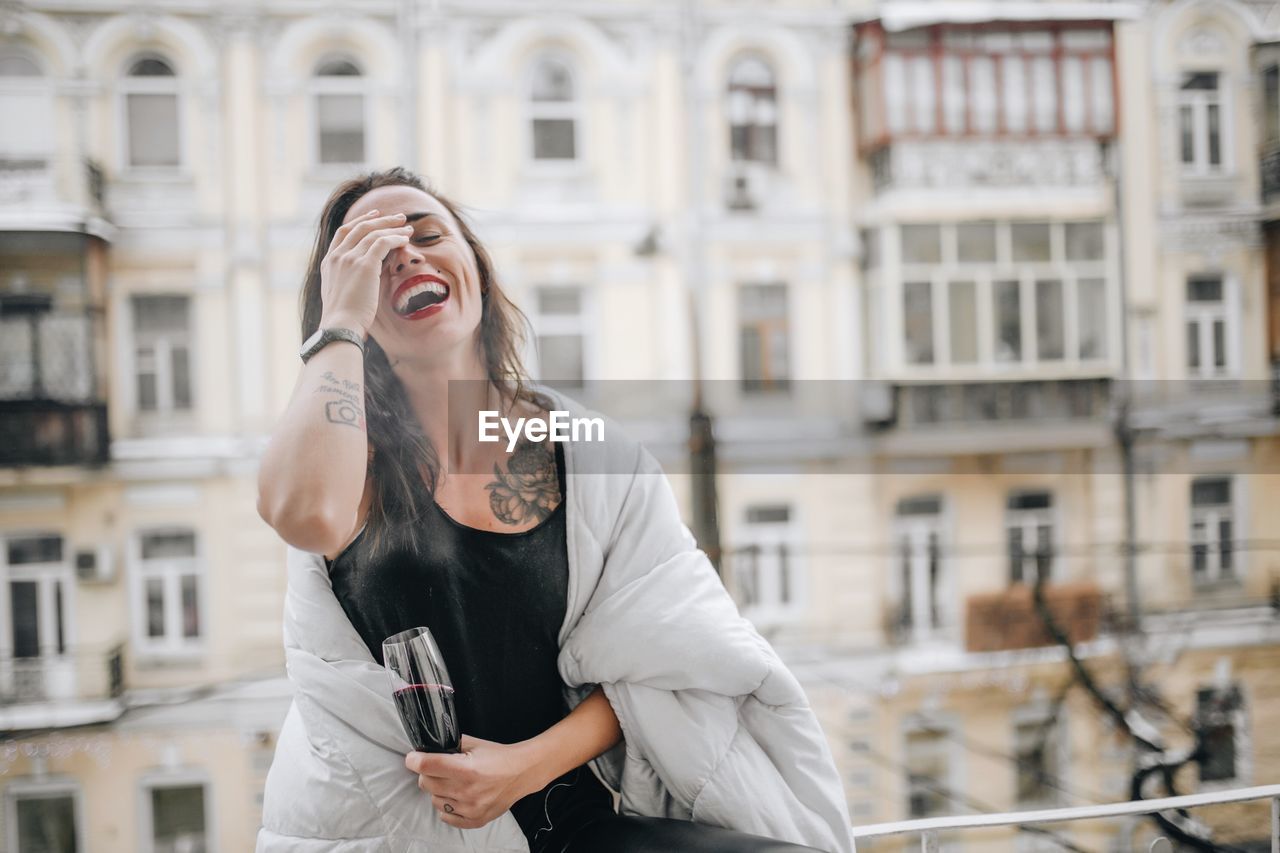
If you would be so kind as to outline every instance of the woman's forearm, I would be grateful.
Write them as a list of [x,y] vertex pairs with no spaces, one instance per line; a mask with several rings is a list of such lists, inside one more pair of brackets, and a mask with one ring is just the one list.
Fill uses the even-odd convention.
[[573,709],[569,715],[541,734],[518,745],[525,756],[529,769],[527,788],[529,793],[540,790],[553,780],[591,760],[615,746],[622,738],[622,732],[616,716],[602,688],[597,687],[589,696]]
[[303,367],[286,411],[278,422],[260,462],[258,485],[258,512],[288,544],[313,553],[329,553],[353,531],[368,467],[368,442],[364,415],[363,356],[358,348],[347,342],[334,342],[319,351]]

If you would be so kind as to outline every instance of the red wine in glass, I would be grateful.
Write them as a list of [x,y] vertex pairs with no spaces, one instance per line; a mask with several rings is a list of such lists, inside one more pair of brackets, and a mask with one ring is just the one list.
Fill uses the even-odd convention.
[[418,627],[388,637],[383,643],[384,661],[391,680],[394,700],[406,733],[415,750],[436,753],[457,753],[460,746],[460,735],[454,704],[454,690],[437,645],[426,627]]

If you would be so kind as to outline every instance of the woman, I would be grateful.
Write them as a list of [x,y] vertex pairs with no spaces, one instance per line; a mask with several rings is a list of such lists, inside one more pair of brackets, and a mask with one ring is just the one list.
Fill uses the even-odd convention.
[[[738,616],[682,525],[656,462],[623,436],[600,448],[523,441],[517,447],[477,441],[477,412],[494,409],[513,422],[577,404],[525,383],[519,358],[521,315],[502,293],[487,253],[451,202],[399,168],[346,182],[328,200],[303,293],[304,369],[261,463],[258,511],[291,547],[286,632],[289,670],[297,691],[268,780],[259,850],[271,849],[617,851],[719,850],[764,852],[852,849],[837,775],[802,692],[763,640]],[[437,756],[410,751],[394,720],[385,673],[379,674],[382,638],[422,623],[431,627],[454,679],[463,753]],[[393,778],[385,754],[389,748],[408,753]],[[623,815],[588,761],[621,793]],[[764,835],[823,845],[803,848]]]

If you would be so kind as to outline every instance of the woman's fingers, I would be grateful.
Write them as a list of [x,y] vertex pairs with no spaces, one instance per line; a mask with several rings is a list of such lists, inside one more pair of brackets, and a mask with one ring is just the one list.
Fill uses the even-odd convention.
[[351,254],[356,255],[363,261],[373,260],[380,267],[386,256],[395,246],[402,245],[410,239],[410,233],[398,230],[393,233],[385,233],[379,236],[372,234],[360,243]]
[[335,234],[335,244],[331,246],[330,252],[344,252],[354,250],[363,239],[370,233],[376,230],[399,226],[404,220],[403,214],[392,214],[383,216],[365,216],[359,217],[341,226]]

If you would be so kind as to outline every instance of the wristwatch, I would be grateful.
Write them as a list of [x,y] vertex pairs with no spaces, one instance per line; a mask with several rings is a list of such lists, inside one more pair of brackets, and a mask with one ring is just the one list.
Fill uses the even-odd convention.
[[351,329],[338,327],[319,329],[305,341],[300,350],[299,355],[304,364],[313,356],[331,342],[341,340],[347,341],[354,344],[364,353],[364,339],[360,334]]

